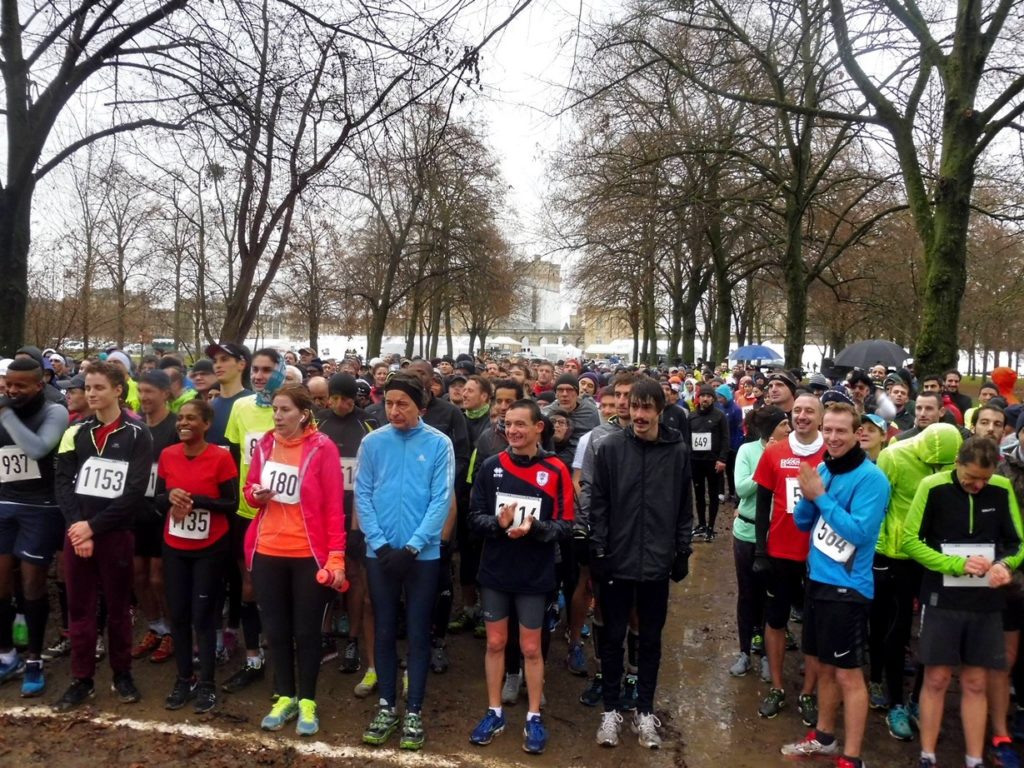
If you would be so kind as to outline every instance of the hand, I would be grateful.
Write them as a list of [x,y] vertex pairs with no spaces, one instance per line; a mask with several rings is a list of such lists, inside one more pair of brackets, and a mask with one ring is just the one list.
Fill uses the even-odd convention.
[[170,513],[173,519],[177,522],[182,522],[191,512],[191,503],[188,506],[172,505],[170,509]]
[[532,516],[527,515],[519,526],[509,528],[507,532],[509,537],[513,539],[518,539],[526,536],[531,528],[534,520]]
[[727,467],[726,463],[721,461],[715,461],[715,470],[718,474],[724,472]]
[[988,569],[988,581],[990,586],[996,588],[1006,586],[1012,579],[1012,575],[1009,568],[1005,563],[997,562]]
[[388,574],[390,560],[395,551],[390,545],[386,544],[375,550],[375,554],[382,571]]
[[345,569],[337,569],[332,572],[334,577],[330,587],[336,591],[340,591],[345,581]]
[[670,575],[672,581],[678,583],[685,579],[689,571],[688,561],[690,555],[683,553],[677,553],[672,564]]
[[91,527],[87,521],[79,521],[71,525],[68,529],[67,535],[73,547],[77,547],[86,542],[92,540],[93,532]]
[[964,567],[964,573],[975,576],[982,576],[986,574],[992,566],[991,561],[984,557],[979,555],[972,555],[966,559]]
[[90,558],[94,552],[94,542],[90,539],[79,545],[74,546],[75,553],[78,557],[85,558]]
[[510,503],[499,507],[498,521],[499,525],[502,529],[509,529],[514,519],[516,507],[515,503]]
[[825,493],[824,485],[817,470],[807,463],[801,463],[799,471],[799,484],[803,498],[813,501],[817,498]]
[[762,554],[760,555],[755,555],[752,567],[753,574],[765,577],[770,576],[774,570],[770,558],[766,555]]
[[191,494],[179,488],[174,488],[169,491],[168,496],[170,503],[175,506],[190,508],[192,504]]
[[264,488],[258,485],[253,487],[252,494],[253,498],[262,506],[272,499],[275,493],[272,489]]
[[394,550],[389,558],[387,567],[391,576],[403,581],[417,559],[417,555],[408,549],[403,547],[402,549]]

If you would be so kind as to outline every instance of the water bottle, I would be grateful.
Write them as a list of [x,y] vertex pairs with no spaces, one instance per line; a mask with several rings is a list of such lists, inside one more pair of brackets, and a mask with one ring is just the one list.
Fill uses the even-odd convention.
[[13,638],[14,644],[17,648],[22,649],[26,648],[28,644],[28,632],[26,620],[24,615],[20,613],[16,615],[13,625]]

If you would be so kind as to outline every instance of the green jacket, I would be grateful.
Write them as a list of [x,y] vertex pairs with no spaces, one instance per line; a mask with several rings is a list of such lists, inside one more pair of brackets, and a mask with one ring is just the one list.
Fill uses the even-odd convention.
[[938,471],[952,468],[962,442],[962,436],[954,425],[940,423],[931,425],[918,435],[911,439],[895,443],[882,450],[877,459],[877,465],[889,480],[892,490],[889,506],[884,519],[876,548],[877,552],[888,557],[898,559],[908,559],[902,548],[903,531],[908,513],[916,492],[922,480]]
[[177,414],[182,406],[187,402],[194,399],[198,396],[198,392],[195,389],[187,388],[182,391],[181,395],[169,402],[169,409],[173,414]]

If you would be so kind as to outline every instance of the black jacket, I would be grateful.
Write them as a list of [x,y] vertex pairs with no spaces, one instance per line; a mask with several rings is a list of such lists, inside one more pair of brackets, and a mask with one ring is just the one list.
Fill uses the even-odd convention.
[[638,581],[659,581],[668,579],[676,554],[689,555],[691,550],[692,516],[690,489],[689,449],[678,431],[662,426],[656,441],[637,439],[631,427],[610,435],[597,446],[589,505],[590,545],[593,557],[606,557],[603,577]]
[[[693,460],[716,461],[727,462],[730,449],[729,431],[727,418],[724,412],[712,405],[711,409],[707,412],[703,412],[698,408],[690,413],[689,422]],[[696,436],[710,434],[710,446],[703,451],[696,443]]]

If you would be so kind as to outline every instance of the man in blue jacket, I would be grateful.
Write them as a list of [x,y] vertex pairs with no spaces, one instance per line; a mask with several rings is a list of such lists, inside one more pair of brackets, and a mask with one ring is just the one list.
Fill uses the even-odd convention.
[[449,510],[454,480],[455,458],[451,439],[420,419],[427,400],[419,377],[401,372],[390,377],[384,387],[388,425],[365,436],[358,450],[355,499],[367,547],[367,576],[375,617],[375,656],[381,706],[362,738],[365,743],[382,746],[400,726],[396,710],[398,663],[396,642],[400,598],[405,593],[408,641],[408,680],[407,712],[402,723],[400,748],[418,750],[425,743],[421,715],[431,649],[430,639],[431,619],[438,580],[441,535]]
[[794,522],[800,530],[811,531],[803,635],[803,652],[819,662],[818,694],[819,709],[816,727],[801,741],[783,746],[782,754],[792,756],[839,755],[835,726],[839,703],[843,703],[846,746],[837,761],[838,768],[863,768],[860,752],[868,711],[868,695],[862,669],[867,657],[868,615],[874,588],[872,569],[875,548],[890,494],[888,479],[867,457],[858,442],[859,416],[853,406],[845,403],[831,403],[824,413],[822,431],[827,453],[816,469],[803,465],[798,479],[802,498],[794,509]]

